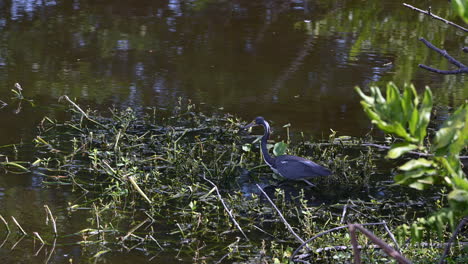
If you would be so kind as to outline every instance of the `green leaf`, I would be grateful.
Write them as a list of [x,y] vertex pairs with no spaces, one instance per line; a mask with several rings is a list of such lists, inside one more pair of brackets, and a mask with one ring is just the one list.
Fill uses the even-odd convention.
[[[374,98],[370,96],[365,95],[361,90],[358,86],[354,87],[355,90],[364,101],[364,103],[368,104],[369,105],[373,105],[374,103]],[[363,103],[362,101],[361,104]]]
[[386,91],[387,95],[386,99],[388,107],[389,114],[389,118],[394,121],[401,122],[399,123],[403,123],[405,122],[405,118],[401,103],[402,99],[399,90],[396,85],[392,82],[387,83]]
[[392,159],[398,158],[399,157],[405,153],[418,148],[418,146],[407,142],[402,142],[404,143],[399,143],[393,144],[386,157]]
[[428,185],[432,185],[434,184],[436,179],[434,179],[436,178],[432,176],[428,176],[417,180],[418,182]]
[[462,215],[466,215],[468,212],[468,191],[464,190],[456,189],[449,193],[448,198],[451,208],[452,208],[461,213]]
[[412,242],[420,242],[422,237],[422,233],[419,226],[415,223],[414,222],[411,226],[411,235],[413,239]]
[[465,22],[468,23],[468,1],[464,0],[452,0],[452,7]]
[[407,162],[403,165],[398,168],[403,171],[408,171],[413,170],[417,168],[424,168],[422,167],[428,168],[433,166],[434,164],[434,162],[426,159],[424,158],[420,158],[416,160],[411,160]]
[[426,130],[429,123],[432,109],[433,105],[432,94],[431,90],[426,86],[424,95],[422,103],[420,109],[419,114],[419,118],[418,127],[415,134],[415,137],[419,139],[419,143],[421,144],[426,136],[427,132]]
[[419,182],[414,182],[410,184],[409,183],[409,187],[419,190],[423,190],[428,186],[424,184]]
[[380,89],[376,86],[371,86],[370,88],[371,92],[377,104],[385,104],[386,100],[385,99],[382,95]]
[[411,134],[414,135],[415,135],[418,127],[419,117],[419,110],[418,112],[417,108],[414,108],[411,113],[409,121],[409,129]]
[[468,206],[468,192],[468,191],[464,190],[456,189],[449,193],[448,198],[450,200],[454,200],[458,202],[460,202],[467,203]]
[[[410,86],[409,85],[405,85],[401,102],[402,111],[405,116],[404,124],[405,123],[410,122],[413,111],[415,108],[413,104],[414,95],[412,90]],[[413,134],[415,130],[410,129],[410,133]]]
[[433,141],[433,150],[437,153],[435,154],[441,156],[448,155],[458,155],[463,148],[468,145],[468,128],[467,124],[468,120],[468,104],[466,103],[461,106],[446,120],[442,126],[436,133],[435,137]]
[[454,185],[458,187],[460,189],[462,189],[468,191],[468,179],[465,178],[455,177],[454,176],[453,181]]
[[20,164],[15,162],[0,162],[0,166],[4,166],[7,167],[5,166],[15,167],[25,172],[29,172],[29,170]]
[[283,142],[278,142],[274,145],[273,152],[275,156],[278,156],[286,154],[286,149],[287,151],[288,144],[287,144]]

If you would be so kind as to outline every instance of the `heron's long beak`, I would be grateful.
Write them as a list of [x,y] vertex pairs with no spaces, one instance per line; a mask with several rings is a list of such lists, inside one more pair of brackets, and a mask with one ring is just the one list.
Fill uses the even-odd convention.
[[246,130],[247,130],[252,127],[258,125],[253,121],[244,127],[242,128]]

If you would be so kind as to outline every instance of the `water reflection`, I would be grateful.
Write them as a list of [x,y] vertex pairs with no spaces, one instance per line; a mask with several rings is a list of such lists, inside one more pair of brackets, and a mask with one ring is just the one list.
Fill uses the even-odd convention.
[[[0,77],[3,81],[0,96],[5,96],[12,82],[20,81],[31,95],[44,95],[55,97],[66,94],[104,105],[111,104],[156,105],[169,106],[179,96],[225,109],[249,118],[259,114],[272,117],[279,123],[293,123],[293,128],[319,134],[331,127],[344,133],[358,135],[368,129],[368,122],[361,112],[352,88],[356,85],[366,87],[372,83],[393,80],[399,83],[411,81],[432,84],[436,89],[448,85],[458,96],[440,99],[453,105],[467,97],[465,86],[461,81],[452,81],[415,69],[417,63],[424,62],[427,52],[415,39],[429,29],[435,37],[450,38],[449,44],[456,45],[458,36],[441,25],[422,26],[418,20],[406,18],[411,12],[396,4],[371,1],[363,9],[358,1],[339,2],[319,1],[168,1],[108,2],[76,1],[15,1],[4,3],[1,9],[1,17],[5,22],[0,43]],[[316,119],[302,121],[296,117],[299,113]],[[342,123],[343,118],[357,120],[359,124]],[[137,89],[141,94],[138,100],[134,95]],[[330,114],[323,118],[319,116],[325,112]]]

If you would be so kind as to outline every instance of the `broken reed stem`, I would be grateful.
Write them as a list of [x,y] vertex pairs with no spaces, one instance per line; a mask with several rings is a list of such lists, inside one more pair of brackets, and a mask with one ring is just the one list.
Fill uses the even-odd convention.
[[88,114],[84,111],[74,102],[66,95],[65,95],[61,97],[60,96],[59,101],[63,98],[67,101],[79,111],[86,119],[95,124],[103,128],[107,128],[105,126],[91,118],[90,118]]
[[344,222],[344,220],[346,216],[347,208],[347,204],[346,204],[343,209],[341,220],[340,219],[340,224],[343,224]]
[[297,234],[289,224],[275,204],[274,204],[270,198],[264,191],[259,184],[256,184],[257,188],[260,190],[277,212],[283,222],[287,228],[300,243],[305,244],[304,240],[300,237]]
[[361,262],[360,250],[359,247],[356,236],[356,229],[355,225],[351,224],[348,225],[349,230],[351,243],[352,245],[354,261],[355,264],[360,264]]
[[66,100],[72,105],[84,116],[88,119],[90,119],[87,113],[84,111],[74,102],[66,95],[65,95],[60,98],[59,97],[59,102],[61,98],[64,98]]
[[122,243],[123,242],[138,229],[150,220],[148,218],[146,219],[145,220],[134,227],[129,231],[128,232],[122,239]]
[[445,263],[445,259],[449,252],[451,245],[455,239],[458,233],[468,221],[468,216],[465,216],[460,222],[459,224],[453,233],[444,250],[443,254],[440,259],[439,262],[439,264],[441,264]]
[[45,244],[44,240],[42,239],[38,232],[33,232],[34,235],[40,240],[42,244]]
[[1,214],[0,213],[0,218],[4,224],[6,228],[8,233],[10,233],[11,232],[9,226],[7,222]]
[[95,214],[96,220],[96,224],[99,236],[100,237],[102,238],[104,235],[104,233],[99,231],[101,230],[100,225],[99,211],[95,203],[93,201],[93,207]]
[[16,217],[11,216],[11,217],[13,221],[23,234],[23,235],[27,235],[27,234],[17,221],[15,218]]
[[55,220],[49,207],[47,206],[49,205],[44,205],[45,210],[48,215],[48,217],[46,219],[46,224],[48,224],[48,220],[50,216],[50,220],[51,220],[54,232],[54,236],[57,237],[58,233],[57,234],[56,220]]
[[360,225],[358,224],[350,224],[350,228],[352,226],[357,229],[366,236],[375,244],[381,247],[383,251],[391,257],[395,259],[400,263],[406,264],[410,264],[411,262],[400,254],[399,252],[394,249],[389,245],[385,242],[376,236],[371,232]]
[[141,196],[151,205],[152,205],[152,203],[150,199],[148,197],[142,190],[138,185],[134,177],[133,176],[129,176],[128,179],[130,182]]
[[230,218],[233,222],[234,224],[237,228],[242,234],[247,241],[249,241],[249,239],[244,232],[232,214],[232,212],[228,207],[220,194],[217,186],[210,180],[203,176],[204,181],[205,180],[212,185],[216,192],[218,198],[222,204],[225,210],[228,214]]

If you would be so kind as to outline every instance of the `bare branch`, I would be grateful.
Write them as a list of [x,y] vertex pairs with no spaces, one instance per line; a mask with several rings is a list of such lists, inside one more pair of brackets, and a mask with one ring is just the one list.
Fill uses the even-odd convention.
[[[348,225],[344,225],[346,226],[341,226],[337,227],[324,231],[305,241],[294,251],[290,258],[292,260],[305,245],[322,236],[335,231],[343,229],[348,228]],[[376,223],[368,223],[362,224],[363,226],[372,225],[383,225],[386,223],[384,222],[380,222]]]
[[440,49],[435,46],[424,38],[420,38],[421,41],[429,48],[435,51],[440,54],[445,58],[452,64],[458,67],[460,69],[449,71],[436,69],[419,63],[419,67],[439,74],[453,74],[468,73],[468,67],[448,54],[449,53],[445,50]]
[[460,70],[441,70],[434,68],[431,67],[423,64],[418,64],[419,67],[427,70],[432,72],[444,75],[451,75],[464,73],[468,73],[468,67],[459,69]]
[[247,241],[249,241],[249,239],[240,226],[232,214],[232,210],[230,210],[224,201],[220,193],[219,192],[218,187],[210,180],[203,176],[204,181],[205,180],[212,185],[215,190],[217,194],[218,198],[222,204],[225,210],[226,211],[236,227],[242,234]]
[[439,264],[441,264],[445,263],[445,259],[449,252],[451,245],[454,241],[458,233],[468,221],[468,216],[465,216],[461,221],[455,230],[447,244],[445,248],[444,252],[439,261]]
[[403,3],[403,5],[411,9],[419,12],[429,16],[432,18],[437,19],[457,28],[466,32],[468,32],[468,29],[461,26],[443,18],[433,14],[430,9],[430,7],[428,11],[420,9],[405,3]]
[[424,38],[420,38],[419,40],[421,40],[426,46],[440,54],[444,57],[451,63],[458,67],[459,68],[466,68],[467,66],[457,60],[448,54],[449,53],[445,50],[440,49],[435,46]]
[[305,244],[304,240],[300,237],[295,232],[286,220],[283,215],[277,207],[272,201],[270,198],[264,191],[259,184],[256,184],[257,187],[263,194],[274,208],[277,212],[283,222],[288,229],[294,236],[296,239],[304,245],[306,245]]
[[353,226],[366,236],[375,244],[381,247],[383,251],[384,251],[391,257],[395,259],[400,263],[409,264],[412,262],[410,261],[404,257],[397,251],[385,242],[376,236],[371,232],[360,225],[358,224],[353,224],[350,226]]
[[350,224],[348,225],[350,236],[350,238],[353,250],[354,262],[355,264],[359,264],[361,263],[361,259],[359,246],[357,241],[356,232],[356,225],[352,224]]

